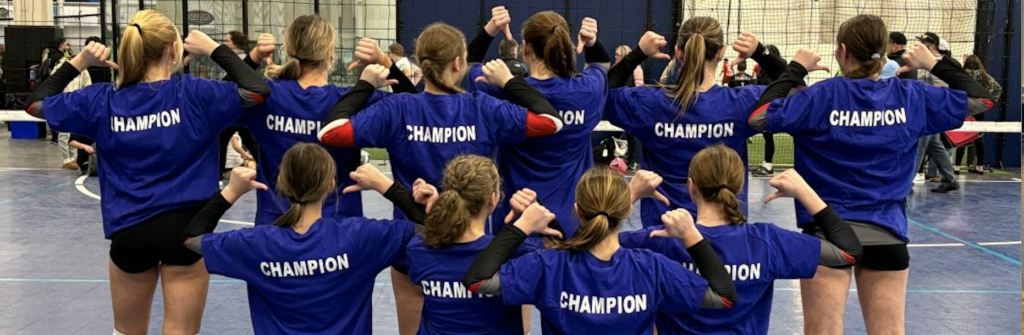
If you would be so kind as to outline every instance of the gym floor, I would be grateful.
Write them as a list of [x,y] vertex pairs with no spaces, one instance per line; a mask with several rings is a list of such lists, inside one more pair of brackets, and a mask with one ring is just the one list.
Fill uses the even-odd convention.
[[[108,241],[103,239],[96,178],[79,178],[76,171],[61,170],[58,149],[48,141],[9,139],[9,132],[0,132],[0,334],[110,334],[112,321],[107,270]],[[915,185],[909,204],[912,265],[907,297],[906,324],[907,334],[1019,334],[1022,314],[1017,301],[1021,290],[1021,199],[1020,170],[1005,173],[961,176],[963,190],[949,194],[930,194],[924,184]],[[244,283],[236,280],[213,276],[203,321],[203,334],[252,334]],[[770,334],[802,334],[802,315],[798,281],[777,281]],[[752,220],[772,222],[795,230],[791,201],[778,201],[764,207],[760,201],[771,189],[764,178],[751,178],[749,212]],[[390,278],[385,272],[378,277],[374,294],[374,334],[397,334]],[[244,197],[227,215],[219,230],[242,229],[252,224],[256,200],[251,194]],[[856,292],[851,292],[846,315],[846,333],[865,334]],[[390,217],[391,204],[379,196],[367,193],[363,209],[370,217]],[[151,325],[151,333],[159,333],[162,307],[158,289]],[[625,229],[635,229],[640,225],[635,214]],[[533,334],[540,334],[539,322],[534,312]]]

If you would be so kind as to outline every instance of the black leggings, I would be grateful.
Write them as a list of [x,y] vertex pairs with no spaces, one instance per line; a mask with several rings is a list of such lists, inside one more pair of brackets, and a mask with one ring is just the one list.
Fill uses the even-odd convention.
[[[967,155],[969,159],[968,166],[976,166],[974,165],[983,166],[984,162],[985,152],[983,138],[978,138],[969,145],[974,145],[974,155]],[[956,148],[955,157],[957,158],[954,162],[954,166],[960,166],[964,156],[967,145]],[[972,156],[975,158],[971,159]]]
[[764,138],[764,156],[763,160],[767,163],[772,163],[775,151],[774,135],[773,133],[763,132],[762,134]]

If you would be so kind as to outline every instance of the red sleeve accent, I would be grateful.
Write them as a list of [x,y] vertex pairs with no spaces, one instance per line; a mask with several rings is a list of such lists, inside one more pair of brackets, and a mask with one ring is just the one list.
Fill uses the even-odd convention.
[[42,102],[43,101],[38,101],[31,103],[26,110],[26,111],[29,115],[34,117],[38,117],[37,110],[37,108],[41,108]]
[[854,257],[845,251],[841,250],[840,250],[842,257],[846,260],[848,265],[854,265],[858,262],[857,261]]
[[541,116],[532,112],[528,112],[526,126],[526,138],[530,138],[548,136],[557,133],[557,126],[554,121],[547,117]]
[[480,286],[481,286],[483,282],[481,281],[482,282],[478,282],[471,285],[467,288],[470,291],[474,293],[479,293]]
[[986,107],[986,109],[990,109],[994,106],[994,102],[992,100],[985,98],[980,99],[980,100]]
[[748,119],[748,122],[753,119],[757,116],[761,114],[766,112],[771,103],[769,102],[755,109]]
[[245,91],[249,96],[255,103],[256,104],[260,104],[264,103],[265,99],[265,97],[259,94],[253,92]]
[[733,307],[733,302],[731,302],[728,298],[722,297],[721,299],[726,310]]
[[321,142],[326,145],[337,147],[355,147],[355,142],[354,133],[351,122],[348,122],[341,126],[330,130],[321,137]]

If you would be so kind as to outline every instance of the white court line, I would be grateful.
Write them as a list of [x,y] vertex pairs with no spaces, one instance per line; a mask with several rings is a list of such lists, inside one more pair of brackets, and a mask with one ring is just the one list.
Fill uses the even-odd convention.
[[935,244],[908,244],[908,248],[913,248],[934,247],[961,247],[965,245],[961,243],[937,243]]
[[8,167],[1,167],[0,171],[65,171],[65,169],[59,168],[28,168]]
[[1009,241],[1005,242],[984,242],[978,243],[979,245],[986,246],[990,246],[1011,245],[1017,245],[1021,244],[1021,241]]
[[76,189],[81,193],[96,200],[100,200],[100,196],[94,193],[87,189],[84,185],[85,180],[88,178],[88,174],[80,176],[76,181],[75,184]]

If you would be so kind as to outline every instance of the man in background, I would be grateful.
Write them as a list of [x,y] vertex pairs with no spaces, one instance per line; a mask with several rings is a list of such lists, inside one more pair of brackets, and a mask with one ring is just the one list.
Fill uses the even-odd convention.
[[528,77],[529,75],[528,69],[524,63],[518,60],[518,44],[515,40],[501,39],[499,43],[499,55],[501,60],[503,60],[509,69],[512,75],[522,78]]
[[[921,137],[919,141],[918,156],[918,169],[924,166],[926,156],[938,173],[940,185],[930,191],[936,193],[946,193],[960,188],[953,170],[951,153],[943,142],[943,133]],[[940,51],[940,46],[943,42],[935,33],[927,32],[917,37],[918,41],[927,47],[937,59],[941,60],[945,57]],[[930,85],[941,87],[948,87],[947,83],[925,70],[918,70],[917,75],[918,79]],[[917,177],[914,182],[924,179],[922,175]],[[948,44],[944,48],[949,49]]]

